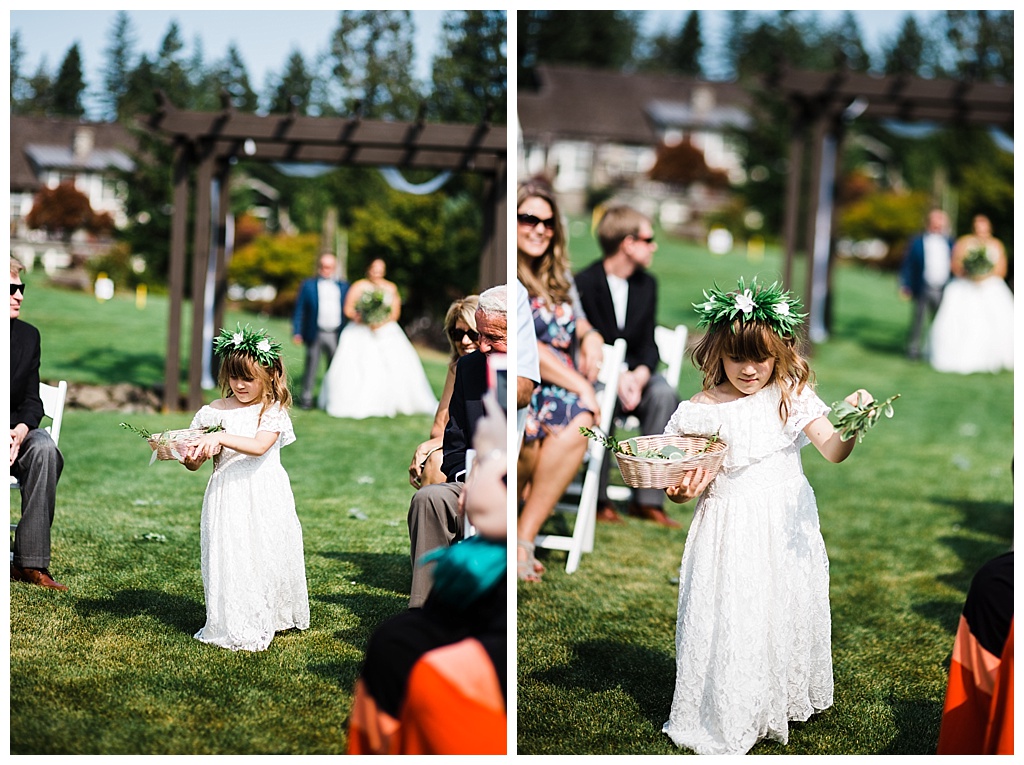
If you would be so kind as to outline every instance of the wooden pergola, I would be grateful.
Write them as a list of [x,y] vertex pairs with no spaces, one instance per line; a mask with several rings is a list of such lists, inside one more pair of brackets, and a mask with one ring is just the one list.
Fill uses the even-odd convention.
[[430,169],[480,173],[485,177],[484,225],[479,278],[480,290],[506,281],[507,237],[507,129],[484,122],[474,125],[375,121],[352,118],[311,117],[294,114],[262,116],[236,112],[226,105],[219,113],[181,111],[158,94],[159,107],[143,124],[174,147],[173,192],[169,274],[170,310],[163,404],[164,412],[180,409],[179,384],[182,305],[184,301],[189,210],[194,199],[191,288],[193,300],[187,408],[195,410],[202,405],[204,318],[212,301],[215,327],[223,323],[223,303],[226,292],[228,185],[231,166],[240,159],[287,163],[312,163]]
[[789,106],[791,129],[783,238],[785,251],[784,283],[792,288],[792,262],[795,254],[801,205],[801,184],[804,156],[810,148],[810,187],[807,193],[805,232],[808,254],[805,305],[808,311],[809,339],[814,343],[828,338],[828,304],[831,285],[832,242],[835,220],[834,194],[845,127],[854,119],[861,118],[999,127],[1013,136],[1013,86],[900,76],[878,77],[846,70],[830,73],[783,69],[764,78],[765,88],[782,96]]

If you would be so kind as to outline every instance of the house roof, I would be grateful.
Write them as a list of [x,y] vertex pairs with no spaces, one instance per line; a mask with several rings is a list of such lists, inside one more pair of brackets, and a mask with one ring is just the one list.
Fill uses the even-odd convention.
[[657,141],[659,129],[669,127],[719,129],[726,124],[742,124],[751,102],[748,93],[737,83],[709,81],[678,75],[628,73],[555,65],[539,65],[536,71],[540,86],[536,91],[520,90],[517,94],[518,116],[524,140],[532,141],[556,137],[570,140],[607,141],[638,145],[651,145]]
[[[11,115],[10,120],[11,164],[10,185],[11,191],[34,191],[43,187],[38,174],[45,170],[54,169],[72,172],[79,171],[97,172],[110,167],[129,170],[133,165],[130,155],[136,146],[136,141],[122,125],[115,123],[89,122],[67,119]],[[76,131],[89,130],[92,145],[76,154],[74,148]]]

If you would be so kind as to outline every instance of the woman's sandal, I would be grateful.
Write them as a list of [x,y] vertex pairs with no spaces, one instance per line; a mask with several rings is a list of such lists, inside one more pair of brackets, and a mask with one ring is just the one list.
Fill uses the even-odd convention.
[[517,549],[517,574],[519,579],[523,581],[534,582],[540,582],[543,569],[534,557],[535,544],[523,539],[517,539],[517,545],[519,550],[523,550],[527,553],[525,558],[519,558]]

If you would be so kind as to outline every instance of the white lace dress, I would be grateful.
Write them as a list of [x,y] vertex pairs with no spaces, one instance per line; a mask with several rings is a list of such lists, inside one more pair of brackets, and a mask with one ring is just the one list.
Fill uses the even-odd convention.
[[191,427],[206,427],[220,422],[228,433],[253,438],[259,430],[281,433],[274,445],[259,458],[225,448],[214,459],[213,471],[204,497],[201,519],[201,566],[207,614],[206,624],[194,635],[198,640],[233,650],[261,651],[269,647],[276,631],[309,627],[309,608],[304,563],[302,534],[289,479],[280,459],[281,448],[296,440],[288,413],[275,403],[259,418],[261,404],[223,411],[205,405],[194,417]]
[[788,742],[788,720],[803,720],[833,704],[828,560],[820,532],[814,493],[802,470],[799,450],[810,442],[801,429],[830,410],[808,387],[792,398],[789,422],[783,426],[778,413],[780,391],[774,384],[750,396],[722,404],[681,403],[669,421],[665,433],[718,433],[730,447],[718,477],[698,500],[681,562],[676,638],[677,673],[670,716],[663,728],[676,745],[703,754],[744,754],[762,737]]

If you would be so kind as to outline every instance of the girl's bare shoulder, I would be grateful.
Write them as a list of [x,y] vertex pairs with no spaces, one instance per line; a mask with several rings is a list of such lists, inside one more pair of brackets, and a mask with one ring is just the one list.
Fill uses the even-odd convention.
[[690,402],[697,404],[715,404],[720,402],[713,397],[709,391],[705,390],[702,390],[691,397]]

